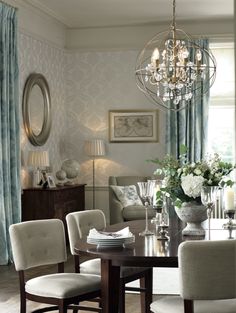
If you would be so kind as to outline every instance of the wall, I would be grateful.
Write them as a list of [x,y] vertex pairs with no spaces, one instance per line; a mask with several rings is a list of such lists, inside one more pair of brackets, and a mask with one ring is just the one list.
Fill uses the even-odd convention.
[[[51,134],[46,144],[39,149],[48,149],[54,173],[59,169],[62,161],[67,158],[77,159],[81,165],[79,182],[88,184],[86,191],[86,208],[92,208],[92,161],[84,153],[84,141],[93,138],[103,138],[106,143],[107,153],[104,158],[96,160],[96,197],[97,207],[103,208],[108,218],[108,197],[107,180],[109,175],[151,175],[156,166],[145,161],[153,157],[162,157],[165,152],[165,114],[160,112],[159,121],[159,143],[108,143],[108,110],[123,109],[156,109],[135,86],[134,71],[135,63],[139,48],[158,31],[156,26],[102,29],[67,30],[65,37],[65,28],[59,23],[31,7],[21,0],[9,0],[7,2],[20,4],[19,17],[20,32],[19,37],[20,83],[20,103],[21,105],[23,87],[27,76],[32,72],[39,72],[45,75],[49,83],[51,92],[53,121]],[[232,20],[223,22],[206,24],[200,22],[197,27],[189,23],[187,31],[191,28],[195,29],[195,34],[202,33],[207,29],[213,38],[215,33],[219,38],[225,39],[225,33],[232,35]],[[24,162],[28,151],[35,148],[26,139],[23,127],[21,127],[21,144],[23,157],[23,187],[29,186],[28,168],[24,166]],[[166,24],[161,26],[166,29]]]
[[[81,172],[79,178],[79,182],[85,182],[90,186],[92,183],[92,160],[85,155],[84,148],[84,141],[95,138],[100,138],[105,140],[106,146],[106,156],[100,159],[95,160],[96,172],[95,180],[96,190],[96,207],[101,208],[105,211],[107,218],[109,217],[108,202],[108,188],[103,186],[107,186],[109,175],[151,175],[156,167],[151,163],[146,162],[147,159],[161,157],[165,154],[165,114],[159,111],[159,125],[158,130],[160,139],[158,143],[109,143],[108,114],[109,110],[142,109],[156,109],[136,87],[134,73],[135,63],[138,51],[123,51],[109,52],[88,52],[80,53],[78,52],[66,54],[66,96],[68,120],[68,127],[64,135],[66,139],[65,148],[68,158],[76,158],[81,163]],[[88,208],[92,207],[92,189],[87,187],[86,204]]]
[[[107,154],[105,158],[96,160],[96,185],[107,185],[107,179],[109,175],[122,175],[151,174],[154,168],[152,164],[145,162],[146,159],[163,155],[164,151],[164,115],[160,112],[159,121],[160,143],[140,143],[124,144],[120,143],[108,144],[108,111],[114,109],[153,109],[153,107],[144,96],[140,93],[135,85],[135,81],[133,72],[137,51],[121,52],[68,53],[65,54],[64,50],[32,37],[28,34],[20,33],[19,40],[20,86],[20,102],[21,104],[24,85],[29,74],[33,72],[43,73],[48,81],[51,90],[53,123],[51,133],[47,142],[44,146],[36,149],[49,150],[50,159],[53,164],[54,174],[60,167],[61,161],[67,158],[77,159],[81,165],[81,173],[78,181],[92,185],[92,162],[84,153],[84,140],[95,138],[103,138],[106,142]],[[28,151],[36,148],[32,146],[26,137],[21,121],[21,145],[24,165],[26,161]],[[29,177],[25,177],[23,187],[30,186]]]
[[92,208],[92,182],[92,161],[84,153],[84,141],[93,138],[103,138],[106,143],[107,155],[102,159],[96,159],[96,183],[97,189],[96,193],[97,207],[102,208],[108,217],[108,189],[101,186],[107,186],[108,175],[151,175],[155,166],[145,161],[150,158],[163,156],[165,148],[164,141],[164,116],[160,111],[159,120],[160,143],[118,143],[108,144],[108,111],[115,109],[155,109],[138,90],[135,84],[134,69],[137,51],[74,53],[67,52],[45,41],[34,38],[27,34],[21,33],[19,34],[20,86],[20,104],[22,100],[22,95],[25,82],[28,75],[33,72],[43,73],[49,83],[52,101],[52,112],[53,120],[51,133],[47,142],[44,146],[39,148],[32,146],[26,137],[21,121],[21,144],[23,160],[22,177],[23,187],[31,186],[31,178],[28,174],[29,170],[26,165],[27,155],[29,150],[39,149],[48,150],[54,174],[60,168],[62,160],[69,158],[78,160],[81,165],[81,171],[78,181],[89,185],[86,191],[86,208]]
[[61,151],[63,148],[63,138],[64,130],[66,127],[66,117],[65,96],[65,57],[64,50],[46,42],[32,37],[29,34],[19,33],[19,62],[20,78],[19,76],[20,84],[20,109],[21,107],[24,84],[27,78],[30,73],[35,72],[42,73],[46,78],[48,82],[50,90],[52,106],[52,126],[51,133],[48,140],[44,146],[40,147],[36,147],[31,144],[26,137],[22,121],[22,114],[20,115],[21,121],[21,138],[22,160],[22,186],[26,187],[31,185],[31,180],[28,174],[29,172],[26,164],[27,160],[28,151],[37,149],[48,150],[51,163],[54,171],[59,169],[63,157]]
[[135,63],[137,55],[137,51],[118,51],[114,52],[100,52],[66,53],[66,95],[68,110],[68,127],[65,134],[67,140],[66,145],[66,150],[70,158],[76,155],[81,164],[81,172],[80,179],[91,185],[92,182],[91,169],[92,162],[85,154],[83,147],[84,141],[93,138],[102,138],[106,141],[107,154],[104,158],[96,160],[96,185],[107,185],[108,176],[113,175],[123,175],[152,174],[153,169],[153,165],[144,161],[153,157],[163,156],[165,148],[164,128],[165,122],[164,123],[165,115],[160,112],[159,121],[159,143],[109,143],[108,136],[108,114],[109,110],[123,109],[156,109],[136,87],[134,73]]
[[[170,25],[162,24],[137,27],[126,27],[74,29],[67,29],[66,38],[66,47],[71,51],[67,53],[66,71],[67,75],[67,98],[70,109],[69,126],[67,138],[68,150],[77,151],[81,165],[81,172],[80,179],[91,185],[92,181],[92,164],[84,153],[83,148],[84,140],[92,138],[103,138],[107,144],[107,156],[96,161],[96,178],[97,192],[97,204],[107,205],[107,194],[103,185],[107,185],[107,176],[112,175],[151,175],[155,166],[144,161],[152,157],[162,157],[165,152],[165,114],[160,111],[160,143],[132,143],[128,144],[116,143],[108,143],[108,111],[116,109],[151,109],[155,108],[135,86],[134,73],[135,63],[140,47],[158,31],[165,29]],[[196,36],[201,35],[209,36],[212,40],[224,41],[232,38],[233,30],[233,19],[230,20],[187,22],[180,26],[188,32]],[[91,207],[91,199],[89,195],[86,203]],[[91,194],[91,189],[87,187],[87,195]],[[106,201],[100,202],[104,197]]]
[[31,4],[34,3],[29,0],[5,0],[5,2],[9,4],[18,8],[18,24],[21,32],[28,35],[32,36],[36,39],[40,39],[44,41],[62,48],[65,46],[65,40],[66,30],[64,25],[55,19],[48,15],[44,13]]

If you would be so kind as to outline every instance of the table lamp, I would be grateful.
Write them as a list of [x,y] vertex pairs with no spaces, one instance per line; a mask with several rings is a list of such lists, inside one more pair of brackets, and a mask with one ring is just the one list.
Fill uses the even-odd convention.
[[34,167],[32,168],[34,169],[33,176],[33,186],[35,187],[39,187],[39,183],[41,179],[43,169],[44,169],[49,166],[49,156],[48,151],[40,151],[36,150],[34,151],[29,151],[28,156],[28,163],[27,161],[28,166]]
[[95,140],[91,140],[85,141],[85,152],[88,156],[92,157],[93,165],[93,176],[92,180],[93,196],[93,209],[95,209],[95,158],[97,157],[104,156],[105,154],[105,144],[103,140],[99,139],[93,139]]

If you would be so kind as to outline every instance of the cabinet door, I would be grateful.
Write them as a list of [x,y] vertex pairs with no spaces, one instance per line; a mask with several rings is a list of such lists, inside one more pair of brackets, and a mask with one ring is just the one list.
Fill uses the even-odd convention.
[[67,214],[72,212],[77,211],[77,201],[75,200],[69,200],[59,203],[55,203],[54,206],[54,218],[59,218],[57,219],[65,220],[65,218]]
[[53,218],[53,212],[51,209],[53,206],[52,201],[53,203],[53,199],[47,191],[38,189],[35,190],[25,190],[22,197],[22,221],[34,220],[43,219],[48,219]]
[[85,200],[84,189],[84,185],[77,186],[69,187],[50,189],[28,189],[24,190],[22,197],[22,220],[25,221],[30,220],[43,219],[58,218],[64,221],[67,214],[71,212],[84,210]]
[[66,237],[68,242],[67,228],[66,221],[66,216],[67,214],[72,212],[84,210],[84,186],[78,186],[77,188],[65,189],[64,188],[63,192],[58,191],[54,193],[54,200],[53,211],[54,218],[57,218],[62,220],[64,224],[66,232]]
[[72,188],[64,189],[63,192],[59,190],[54,192],[54,205],[57,210],[61,211],[63,207],[67,214],[71,212],[79,211],[84,210],[85,202],[84,185]]

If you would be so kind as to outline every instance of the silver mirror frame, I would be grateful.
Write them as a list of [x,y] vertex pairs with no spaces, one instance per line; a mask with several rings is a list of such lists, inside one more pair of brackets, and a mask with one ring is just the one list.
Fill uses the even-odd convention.
[[[42,146],[47,140],[50,134],[51,126],[51,102],[49,86],[46,79],[42,74],[37,73],[33,73],[29,75],[25,84],[23,95],[22,111],[23,117],[23,123],[27,136],[31,143],[35,146]],[[41,90],[43,98],[44,105],[43,120],[42,128],[39,134],[37,136],[33,131],[30,119],[30,115],[29,100],[32,89],[37,84]]]

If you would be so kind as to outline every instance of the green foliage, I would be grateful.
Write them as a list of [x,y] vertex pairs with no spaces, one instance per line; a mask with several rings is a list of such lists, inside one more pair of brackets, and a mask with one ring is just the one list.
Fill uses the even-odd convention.
[[158,190],[156,197],[160,204],[163,200],[163,197],[169,197],[175,206],[180,207],[183,202],[196,201],[200,202],[200,191],[202,186],[218,186],[222,188],[227,186],[231,186],[235,183],[227,177],[235,167],[235,165],[222,161],[218,154],[215,154],[197,162],[192,163],[187,161],[187,154],[188,150],[185,145],[181,145],[180,150],[180,155],[178,159],[170,155],[166,155],[163,160],[158,159],[148,160],[154,163],[158,166],[154,174],[163,177],[163,186],[159,192]]

